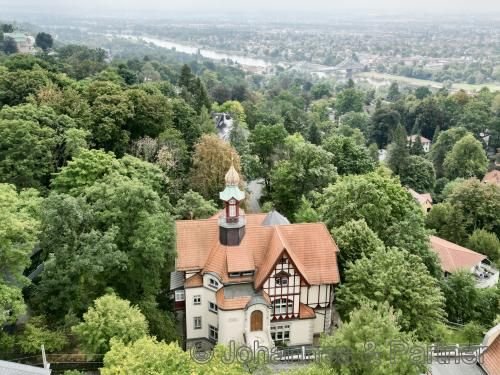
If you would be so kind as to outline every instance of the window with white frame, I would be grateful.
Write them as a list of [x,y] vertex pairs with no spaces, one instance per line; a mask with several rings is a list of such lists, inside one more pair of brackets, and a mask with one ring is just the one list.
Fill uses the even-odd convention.
[[279,315],[293,312],[293,301],[288,299],[282,298],[281,299],[277,299],[273,301],[274,313],[275,315]]
[[209,311],[216,313],[218,313],[218,308],[216,304],[212,302],[209,302]]
[[193,304],[196,305],[201,305],[201,295],[194,295],[193,298]]
[[270,327],[270,331],[272,339],[275,343],[284,343],[289,342],[290,338],[290,325],[280,325],[276,326],[272,326]]
[[183,290],[176,290],[175,293],[175,300],[176,302],[180,301],[184,301],[185,299],[185,291]]
[[218,339],[218,328],[215,327],[211,325],[209,325],[209,338],[212,340],[217,341]]
[[218,288],[219,284],[218,281],[212,278],[210,278],[209,281],[209,286],[213,288]]
[[193,318],[194,324],[194,329],[201,329],[202,327],[202,317],[200,316],[196,317]]

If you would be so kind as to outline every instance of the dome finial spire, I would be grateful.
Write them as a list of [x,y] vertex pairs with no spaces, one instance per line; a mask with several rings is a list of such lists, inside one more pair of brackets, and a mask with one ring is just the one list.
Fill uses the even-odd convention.
[[226,187],[227,186],[238,186],[240,181],[240,177],[234,166],[233,159],[233,155],[231,155],[231,166],[225,176]]

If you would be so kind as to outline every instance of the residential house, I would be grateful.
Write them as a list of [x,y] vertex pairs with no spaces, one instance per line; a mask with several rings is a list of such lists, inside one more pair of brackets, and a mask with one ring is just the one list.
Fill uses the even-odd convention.
[[489,172],[483,177],[483,178],[482,182],[486,183],[490,183],[495,185],[500,186],[500,170],[493,170]]
[[252,346],[257,342],[260,346],[271,347],[278,345],[299,346],[316,344],[320,334],[327,332],[340,323],[333,302],[336,288],[340,281],[337,259],[338,248],[325,225],[321,223],[303,224],[290,224],[288,220],[276,211],[266,214],[246,214],[240,206],[246,195],[238,187],[240,177],[233,166],[225,176],[226,186],[219,198],[224,202],[224,209],[213,217],[205,220],[176,221],[177,255],[175,271],[171,276],[171,288],[175,294],[175,304],[178,314],[184,321],[185,342],[187,348],[194,346],[202,350],[210,349],[216,343],[228,344],[232,342]]
[[452,346],[438,348],[442,350],[448,348],[447,352],[434,352],[435,357],[433,359],[429,374],[434,375],[500,375],[500,324],[487,332],[481,344],[479,345],[466,345],[464,346],[456,345],[454,349]]
[[481,367],[483,368],[487,375],[500,375],[500,323],[487,332],[481,345],[486,348],[483,353],[483,357],[481,363]]
[[425,213],[429,212],[432,208],[433,199],[430,193],[424,193],[422,194],[415,191],[413,189],[407,188],[407,189],[415,200],[421,207],[422,209]]
[[420,141],[422,145],[424,152],[427,153],[430,151],[431,145],[432,144],[431,140],[419,135],[412,135],[407,137],[408,146],[410,147],[417,142],[417,138],[420,137]]
[[16,43],[19,53],[35,53],[35,39],[30,35],[26,33],[20,32],[14,32],[12,33],[4,33],[4,39],[9,38],[13,39]]
[[481,288],[492,287],[498,284],[499,276],[499,272],[487,258],[486,256],[451,242],[435,236],[431,236],[430,239],[431,248],[438,256],[440,260],[442,270],[445,276],[452,274],[460,270],[465,270],[473,274],[477,282],[477,287]]

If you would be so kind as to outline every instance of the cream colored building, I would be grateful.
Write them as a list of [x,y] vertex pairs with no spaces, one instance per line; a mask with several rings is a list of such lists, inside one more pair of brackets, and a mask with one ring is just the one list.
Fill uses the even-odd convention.
[[176,308],[183,320],[186,348],[195,346],[201,349],[209,349],[216,343],[272,347],[276,345],[298,346],[313,345],[321,333],[330,331],[339,321],[333,305],[335,289],[340,280],[337,262],[338,249],[324,224],[292,224],[276,211],[266,214],[245,215],[239,204],[246,195],[238,188],[239,176],[232,166],[226,177],[226,189],[219,194],[225,205],[224,210],[208,220],[177,221],[176,225],[177,235],[177,249],[176,270],[171,276],[171,287],[174,292]]

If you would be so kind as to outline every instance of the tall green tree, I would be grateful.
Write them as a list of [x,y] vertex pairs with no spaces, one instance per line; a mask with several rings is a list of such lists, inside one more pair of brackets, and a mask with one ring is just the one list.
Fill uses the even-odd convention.
[[392,132],[395,130],[400,123],[401,119],[399,112],[387,106],[381,106],[376,108],[371,118],[371,123],[369,127],[369,135],[370,141],[377,143],[379,148],[384,148],[390,141]]
[[405,168],[400,173],[400,178],[402,184],[411,188],[420,193],[429,192],[433,190],[436,180],[436,176],[433,164],[428,160],[423,157],[415,155],[408,156],[408,159]]
[[339,227],[333,228],[332,230],[332,234],[340,250],[340,262],[342,270],[344,270],[350,262],[353,263],[365,255],[369,255],[379,248],[383,248],[384,244],[372,230],[368,226],[362,218],[361,220],[352,220]]
[[427,228],[434,230],[437,236],[452,242],[461,244],[467,239],[466,224],[466,220],[462,211],[458,208],[448,203],[444,202],[433,206],[432,210],[427,215],[425,219]]
[[342,115],[349,112],[362,112],[363,108],[363,101],[364,97],[363,93],[358,90],[354,88],[347,88],[337,95],[335,101],[335,108],[338,115]]
[[[325,353],[327,361],[322,361],[317,372],[313,372],[310,374],[330,374],[329,370],[333,370],[340,374],[353,375],[397,375],[402,374],[417,375],[425,372],[426,367],[424,358],[413,357],[407,352],[398,353],[395,361],[396,349],[403,349],[391,345],[395,343],[404,343],[408,347],[415,347],[418,341],[414,335],[403,332],[400,324],[401,314],[386,303],[375,304],[370,302],[364,301],[359,307],[350,312],[347,322],[337,331],[333,335],[324,337],[321,342],[321,346]],[[342,351],[349,353],[348,357],[342,359]]]
[[347,280],[340,288],[337,295],[340,311],[345,314],[357,307],[362,306],[365,299],[380,303],[386,302],[401,314],[399,321],[403,330],[407,332],[415,332],[420,339],[432,339],[436,333],[435,329],[442,321],[444,317],[444,298],[435,278],[430,275],[424,264],[419,257],[411,254],[404,250],[393,248],[380,248],[358,260],[347,268],[345,275]]
[[446,201],[461,211],[466,220],[466,227],[467,233],[471,233],[476,229],[483,229],[494,233],[500,237],[500,187],[493,184],[484,184],[476,179],[471,179],[464,182],[455,188],[449,196]]
[[0,120],[0,181],[14,184],[19,188],[47,186],[50,175],[54,170],[55,164],[55,149],[56,143],[54,130],[31,121],[17,120]]
[[319,146],[316,146],[307,142],[299,135],[287,137],[285,149],[288,157],[277,164],[271,172],[271,199],[275,205],[276,209],[288,217],[293,217],[300,204],[300,197],[305,196],[314,191],[320,191],[327,186],[335,181],[337,176],[337,172],[333,162],[333,155]]
[[327,151],[333,154],[333,163],[337,168],[337,170],[340,175],[354,174],[362,174],[370,172],[374,170],[374,163],[366,147],[357,144],[353,138],[334,135],[326,139],[323,144],[323,148]]
[[367,224],[387,246],[393,246],[404,249],[421,257],[431,272],[436,275],[440,273],[435,256],[429,249],[428,234],[425,228],[422,210],[417,205],[411,196],[400,184],[396,179],[375,172],[365,175],[342,177],[337,183],[326,188],[319,200],[319,212],[323,220],[329,228],[339,227],[352,220],[359,220],[364,219]]
[[280,154],[284,151],[285,138],[289,135],[282,124],[268,125],[258,124],[251,133],[248,140],[249,142],[251,152],[258,157],[261,168],[260,174],[264,179],[265,185],[268,191],[270,190],[270,172],[281,156]]
[[198,193],[190,190],[184,194],[181,199],[179,199],[176,205],[175,210],[176,216],[181,219],[186,219],[190,220],[199,219],[204,219],[209,217],[213,215],[217,212],[217,207],[212,200],[206,200]]
[[0,184],[0,219],[2,224],[0,232],[0,260],[0,326],[10,323],[14,323],[25,310],[22,288],[28,284],[28,280],[23,274],[25,268],[29,265],[32,252],[37,241],[40,229],[39,210],[41,199],[35,190],[26,190],[18,193],[13,185]]
[[407,144],[407,134],[402,125],[399,125],[394,131],[392,135],[392,142],[388,148],[388,153],[387,164],[395,174],[400,175],[405,171],[408,166],[409,156],[409,152]]
[[130,302],[119,298],[114,293],[100,297],[94,301],[94,306],[90,306],[88,310],[83,316],[83,322],[73,327],[72,330],[76,335],[80,344],[85,351],[90,354],[104,354],[109,352],[111,339],[119,340],[125,344],[136,341],[148,334],[148,327],[147,322],[144,316],[136,306],[130,306]]
[[40,47],[44,52],[45,52],[52,48],[53,44],[53,40],[52,35],[49,34],[44,32],[41,32],[36,35],[35,42],[36,46]]
[[452,149],[446,156],[443,164],[445,176],[451,179],[462,177],[464,178],[477,177],[482,177],[487,170],[488,160],[482,144],[471,135],[466,135],[454,145]]
[[453,128],[446,131],[439,133],[437,140],[433,142],[429,155],[430,159],[433,163],[436,171],[437,177],[444,177],[444,166],[443,168],[444,161],[447,155],[452,149],[455,144],[466,135],[468,134],[467,130],[463,128]]
[[496,235],[485,230],[481,229],[476,229],[470,236],[467,241],[467,247],[475,251],[485,255],[493,262],[497,262],[500,258],[500,241]]

